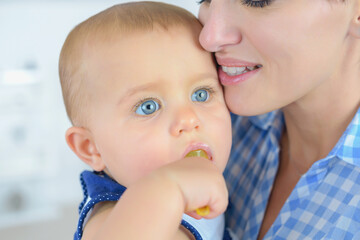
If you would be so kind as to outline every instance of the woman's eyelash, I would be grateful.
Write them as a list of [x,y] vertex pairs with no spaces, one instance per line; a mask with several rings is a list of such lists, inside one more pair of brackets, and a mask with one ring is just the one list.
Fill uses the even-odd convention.
[[[271,0],[241,0],[242,4],[243,4],[249,7],[258,7],[262,8],[267,6],[273,1]],[[206,2],[210,3],[212,1],[210,0],[198,0],[197,2],[198,4],[202,4],[202,3]]]
[[200,4],[204,3],[205,2],[211,2],[208,0],[198,0],[197,3]]
[[252,0],[241,0],[243,4],[249,7],[258,7],[262,8],[268,6],[271,2],[273,0],[260,0],[256,1]]

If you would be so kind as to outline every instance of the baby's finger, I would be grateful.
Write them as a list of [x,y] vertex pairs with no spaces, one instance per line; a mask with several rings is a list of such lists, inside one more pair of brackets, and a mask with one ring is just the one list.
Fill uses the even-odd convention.
[[195,219],[199,220],[203,217],[201,216],[200,216],[195,212],[197,211],[190,211],[192,212],[187,212],[186,214]]

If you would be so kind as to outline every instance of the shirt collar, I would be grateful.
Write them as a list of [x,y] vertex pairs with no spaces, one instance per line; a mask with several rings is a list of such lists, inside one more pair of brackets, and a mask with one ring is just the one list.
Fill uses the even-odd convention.
[[[351,122],[335,146],[326,158],[337,157],[341,160],[360,167],[360,109],[359,107],[356,113]],[[255,126],[263,130],[268,130],[271,128],[275,129],[280,135],[284,124],[284,120],[282,112],[279,110],[256,116],[249,117],[250,122]]]
[[349,163],[360,167],[360,107],[356,113],[352,120],[343,134],[337,143],[328,156],[335,156],[344,161]]
[[284,124],[284,119],[283,114],[281,110],[276,110],[271,112],[260,115],[254,116],[249,117],[250,122],[257,127],[265,131],[271,129],[269,128],[274,128],[279,130],[279,132],[282,128]]
[[263,130],[267,130],[271,127],[275,127],[274,126],[277,128],[282,127],[283,123],[284,123],[283,116],[282,112],[280,110],[276,110],[265,114],[254,116],[249,117],[250,122],[257,127]]

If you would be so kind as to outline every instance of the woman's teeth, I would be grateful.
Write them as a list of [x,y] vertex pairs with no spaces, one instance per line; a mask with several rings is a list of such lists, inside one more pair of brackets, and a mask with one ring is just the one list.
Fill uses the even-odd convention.
[[256,65],[256,66],[249,67],[251,66],[243,67],[233,67],[221,66],[222,69],[227,75],[232,76],[243,74],[250,71],[257,69],[261,67],[261,65]]

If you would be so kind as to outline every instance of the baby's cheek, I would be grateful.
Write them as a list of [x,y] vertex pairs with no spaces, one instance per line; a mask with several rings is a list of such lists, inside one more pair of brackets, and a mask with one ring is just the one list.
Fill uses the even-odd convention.
[[136,170],[139,177],[143,177],[147,175],[151,172],[166,164],[161,154],[157,154],[153,152],[152,153],[144,154],[142,154],[142,157],[143,161],[139,164],[138,165]]

